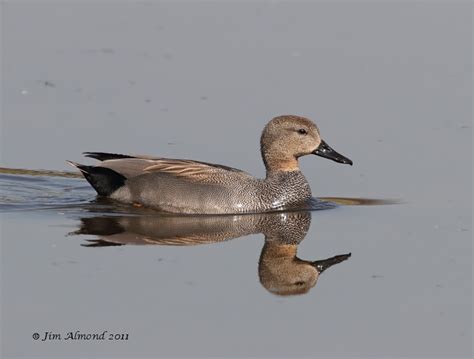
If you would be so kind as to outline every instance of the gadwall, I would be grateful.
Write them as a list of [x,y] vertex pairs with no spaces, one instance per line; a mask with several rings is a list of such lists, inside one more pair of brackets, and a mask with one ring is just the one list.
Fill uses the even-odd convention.
[[266,169],[266,179],[258,179],[243,171],[231,167],[191,160],[158,158],[143,156],[136,156],[96,152],[85,152],[86,156],[102,161],[96,166],[89,166],[67,161],[78,168],[100,196],[106,197],[125,203],[152,208],[168,212],[187,214],[224,214],[269,212],[290,209],[303,205],[312,199],[310,186],[298,166],[298,158],[305,155],[313,154],[333,160],[337,162],[352,165],[352,161],[335,151],[321,139],[318,127],[310,120],[303,117],[286,115],[273,118],[265,127],[261,136],[261,153]]

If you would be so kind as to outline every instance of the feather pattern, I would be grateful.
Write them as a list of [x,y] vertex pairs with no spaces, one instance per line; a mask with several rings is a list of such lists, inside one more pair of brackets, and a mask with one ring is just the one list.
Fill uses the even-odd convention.
[[137,155],[131,156],[117,154],[99,153],[87,153],[87,156],[102,161],[99,166],[111,169],[129,178],[149,173],[161,173],[176,177],[185,180],[193,182],[214,184],[221,183],[229,178],[229,174],[236,175],[240,178],[252,178],[251,175],[245,172],[231,167],[203,162],[184,159],[175,159],[161,158]]
[[190,160],[170,159],[162,159],[152,160],[153,164],[143,169],[146,172],[157,172],[164,173],[194,182],[209,183],[220,183],[224,179],[228,177],[230,172],[241,175],[243,177],[252,177],[248,173],[230,167],[212,164]]

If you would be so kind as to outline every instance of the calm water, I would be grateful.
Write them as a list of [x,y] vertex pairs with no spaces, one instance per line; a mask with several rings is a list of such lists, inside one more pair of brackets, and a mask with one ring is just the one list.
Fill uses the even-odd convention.
[[[94,192],[83,179],[0,173],[2,299],[1,304],[2,354],[3,358],[212,357],[472,357],[472,12],[470,3],[278,3],[206,3],[70,4],[3,2],[1,167],[70,171],[64,160],[91,162],[80,157],[83,151],[141,153],[180,158],[190,158],[229,165],[263,177],[258,145],[260,130],[274,115],[290,113],[308,116],[318,123],[324,140],[354,161],[353,168],[312,156],[300,162],[316,197],[398,198],[401,204],[382,206],[340,206],[327,210],[247,216],[201,217],[173,217],[95,200]],[[65,340],[68,332],[117,334],[117,340]]]

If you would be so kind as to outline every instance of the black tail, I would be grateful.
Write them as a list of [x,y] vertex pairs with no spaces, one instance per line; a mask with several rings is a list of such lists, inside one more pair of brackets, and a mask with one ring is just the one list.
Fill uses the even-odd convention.
[[97,166],[89,166],[76,163],[69,161],[67,162],[78,168],[86,179],[92,186],[97,192],[101,196],[109,196],[119,188],[123,186],[125,183],[126,178],[119,173],[111,169],[103,167]]

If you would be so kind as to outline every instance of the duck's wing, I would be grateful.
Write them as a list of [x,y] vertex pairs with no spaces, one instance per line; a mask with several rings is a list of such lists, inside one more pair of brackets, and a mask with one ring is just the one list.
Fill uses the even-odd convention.
[[111,169],[119,173],[128,178],[149,173],[158,172],[193,182],[210,183],[216,184],[225,183],[236,176],[242,178],[252,178],[252,176],[246,172],[231,167],[203,162],[183,159],[175,159],[161,158],[137,155],[138,156],[116,154],[97,152],[85,152],[86,156],[102,161],[99,166]]
[[226,183],[233,179],[240,178],[252,178],[251,175],[243,171],[231,167],[220,165],[190,160],[178,159],[168,159],[163,158],[159,159],[153,160],[153,164],[145,168],[144,171],[149,173],[154,172],[165,173],[172,176],[194,182],[219,184]]

